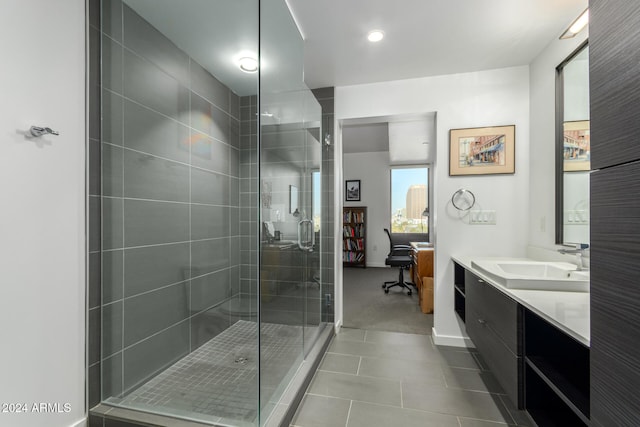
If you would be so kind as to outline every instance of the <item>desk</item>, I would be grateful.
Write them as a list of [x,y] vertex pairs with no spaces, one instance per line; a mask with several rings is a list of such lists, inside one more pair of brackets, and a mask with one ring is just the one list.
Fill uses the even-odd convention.
[[411,255],[413,259],[413,264],[411,270],[411,276],[418,289],[419,301],[421,309],[423,313],[432,313],[434,308],[433,297],[433,289],[434,285],[433,281],[434,271],[434,249],[432,245],[427,246],[427,244],[422,242],[411,242],[412,250]]

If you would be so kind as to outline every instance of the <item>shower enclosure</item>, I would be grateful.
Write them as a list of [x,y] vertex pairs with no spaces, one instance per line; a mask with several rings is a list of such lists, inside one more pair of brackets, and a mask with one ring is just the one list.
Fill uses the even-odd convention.
[[284,0],[102,0],[99,32],[101,72],[97,83],[101,100],[100,152],[101,308],[101,400],[103,404],[214,425],[247,426],[264,425],[272,413],[285,412],[292,401],[283,394],[313,348],[319,345],[330,315],[331,273],[320,254],[332,223],[326,204],[332,196],[324,167],[330,149],[324,143],[321,106],[303,81],[303,42]]

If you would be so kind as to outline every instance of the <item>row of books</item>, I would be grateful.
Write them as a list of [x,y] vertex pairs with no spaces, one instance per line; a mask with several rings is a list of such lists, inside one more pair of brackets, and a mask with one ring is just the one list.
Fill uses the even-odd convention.
[[343,262],[348,262],[352,263],[356,262],[360,262],[365,259],[364,258],[364,253],[362,252],[343,252]]
[[365,226],[363,225],[354,226],[344,225],[343,228],[343,237],[364,237],[365,230]]
[[364,212],[359,212],[345,211],[343,214],[343,223],[364,223]]
[[343,241],[344,245],[343,244],[343,249],[347,251],[356,251],[360,250],[361,251],[365,249],[364,239],[360,238],[356,239],[346,239]]

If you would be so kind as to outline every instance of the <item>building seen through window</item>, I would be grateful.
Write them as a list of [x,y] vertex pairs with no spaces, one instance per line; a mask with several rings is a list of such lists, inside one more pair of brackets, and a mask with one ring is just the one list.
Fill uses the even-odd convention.
[[428,181],[428,167],[403,167],[403,168],[391,168],[391,231],[395,233],[427,233],[429,221],[428,215],[428,194],[429,190]]

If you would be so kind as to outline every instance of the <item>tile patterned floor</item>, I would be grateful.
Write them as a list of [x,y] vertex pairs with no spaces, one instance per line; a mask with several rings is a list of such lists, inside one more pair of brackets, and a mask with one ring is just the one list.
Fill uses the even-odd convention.
[[[186,414],[195,419],[238,425],[254,425],[257,414],[257,377],[258,373],[256,359],[257,323],[241,320],[230,327],[119,401],[115,402],[118,406],[171,413]],[[262,391],[264,400],[268,401],[280,382],[291,374],[292,367],[299,356],[302,339],[302,328],[298,326],[262,323],[260,330],[261,336],[261,363],[265,373],[262,377]]]
[[475,351],[459,348],[434,346],[430,336],[345,328],[335,337],[318,369],[292,422],[292,427],[465,427],[531,426],[525,413],[515,408]]

